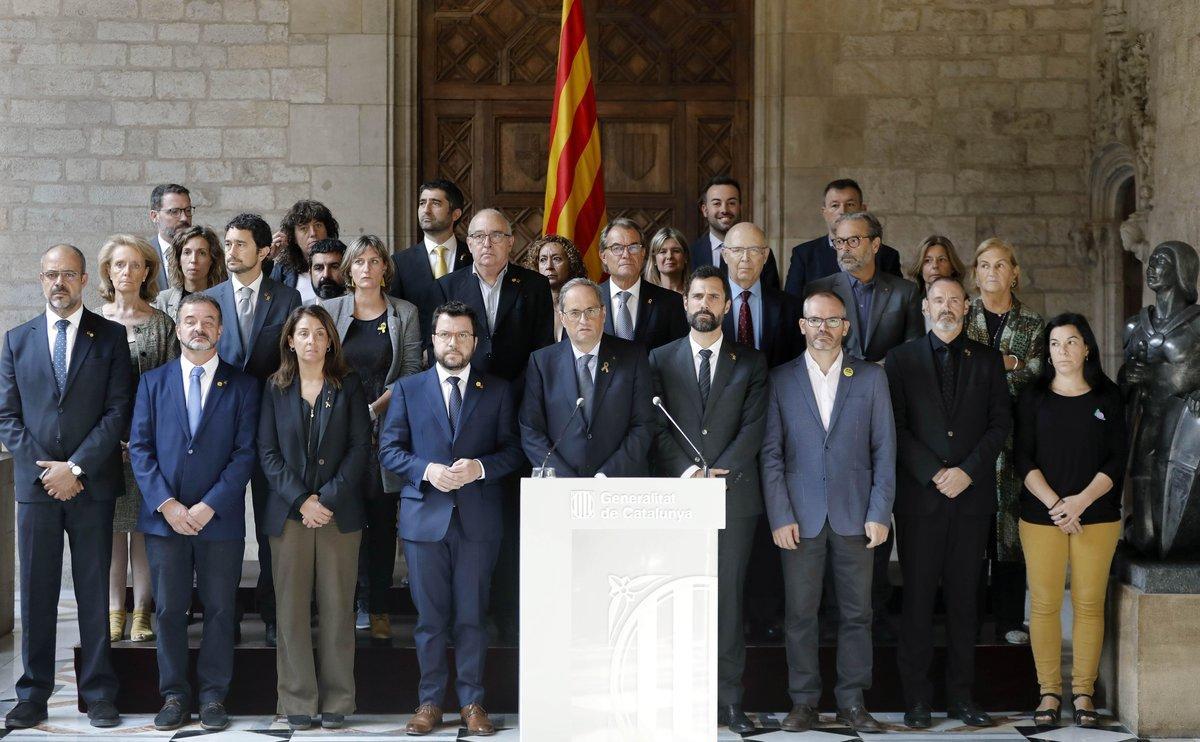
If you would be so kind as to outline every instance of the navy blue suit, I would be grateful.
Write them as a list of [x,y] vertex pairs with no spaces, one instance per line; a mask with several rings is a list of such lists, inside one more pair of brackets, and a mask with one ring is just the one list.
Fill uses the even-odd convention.
[[[243,352],[242,342],[232,279],[226,280],[205,292],[218,300],[222,312],[223,330],[218,343],[218,353],[222,360],[255,377],[259,382],[260,391],[267,378],[278,369],[280,362],[280,338],[283,326],[291,312],[302,304],[299,292],[264,275],[257,296],[248,354]],[[271,625],[275,620],[275,603],[272,576],[270,540],[264,529],[269,491],[267,480],[262,468],[256,464],[251,477],[251,489],[256,535],[259,551],[260,572],[256,588],[256,599],[263,620]]]
[[605,334],[596,349],[594,390],[591,415],[582,409],[571,418],[580,394],[575,368],[573,346],[568,339],[532,354],[526,376],[526,387],[520,415],[522,445],[532,466],[541,466],[555,437],[562,436],[547,465],[554,468],[558,477],[590,477],[600,473],[610,477],[650,476],[648,454],[657,431],[652,400],[654,390],[648,358],[643,346]]
[[[643,346],[644,353],[688,335],[689,329],[682,295],[641,279],[634,331],[633,341]],[[600,285],[606,311],[604,333],[615,336],[613,303],[609,279]]]
[[[119,444],[129,420],[133,381],[125,329],[84,308],[71,352],[65,389],[60,395],[55,378],[44,313],[6,333],[0,366],[0,440],[13,454],[20,575],[23,674],[16,684],[17,699],[45,703],[53,691],[57,612],[61,580],[64,531],[70,541],[82,652],[78,692],[86,703],[115,699],[118,684],[110,663],[107,623],[108,566],[111,560],[113,499],[124,492]],[[70,461],[82,467],[82,491],[66,503],[50,497],[42,488],[37,460]]]
[[[421,328],[428,328],[432,311],[436,306],[440,295],[436,290],[436,280],[429,262],[429,254],[426,250],[424,239],[396,253],[392,256],[394,274],[387,291],[391,296],[409,301],[417,307],[421,321]],[[453,272],[472,264],[473,258],[465,243],[457,241],[453,265],[447,265],[449,271]]]
[[[486,615],[491,575],[499,549],[502,530],[503,481],[523,464],[510,385],[501,378],[479,372],[473,366],[462,392],[462,409],[456,430],[452,432],[436,367],[399,380],[392,385],[392,397],[380,431],[380,464],[405,480],[400,499],[399,532],[409,566],[410,589],[419,615],[414,636],[421,672],[419,703],[432,703],[442,707],[448,678],[446,652],[452,624],[456,663],[456,690],[460,706],[483,702],[482,676],[487,649]],[[461,458],[480,460],[485,477],[448,494],[423,479],[429,463],[449,465]]]
[[[180,698],[191,708],[191,688],[188,681],[187,612],[191,604],[193,577],[204,609],[203,637],[196,669],[200,703],[224,701],[232,674],[236,603],[245,535],[244,492],[255,464],[255,440],[261,392],[256,380],[223,361],[217,366],[195,435],[190,434],[180,359],[174,360],[142,375],[139,383],[129,443],[130,460],[142,497],[137,529],[146,534],[146,547],[152,575],[158,625],[157,657],[161,695]],[[173,530],[158,509],[171,497],[188,508],[202,501],[215,511],[211,521],[195,536],[182,536]]]
[[[785,289],[789,293],[802,299],[807,295],[807,286],[813,281],[837,273],[841,270],[837,260],[837,253],[830,243],[829,237],[825,235],[795,246],[792,249]],[[876,255],[876,265],[878,270],[903,278],[899,253],[894,248],[882,243]]]
[[[713,265],[712,243],[707,232],[689,246],[690,263],[692,271],[701,266],[709,266]],[[773,251],[769,251],[767,261],[763,269],[761,279],[764,287],[777,290],[781,289],[781,279]],[[723,276],[728,278],[728,265],[723,259],[719,267]]]
[[[774,368],[798,357],[805,349],[805,341],[799,323],[803,316],[803,305],[801,301],[779,289],[771,289],[764,286],[762,292],[762,325],[757,349],[766,355],[768,368]],[[742,290],[735,284],[730,284],[733,299],[730,312],[725,314],[722,326],[723,334],[728,338],[736,338],[736,316],[741,304],[736,298]]]

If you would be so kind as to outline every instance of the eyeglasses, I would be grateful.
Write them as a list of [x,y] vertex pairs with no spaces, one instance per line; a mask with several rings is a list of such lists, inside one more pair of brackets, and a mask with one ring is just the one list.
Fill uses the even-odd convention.
[[760,257],[766,253],[768,249],[766,246],[751,246],[747,247],[724,247],[721,255],[726,256],[731,260],[736,260],[742,258],[743,256]]
[[454,333],[443,331],[434,332],[434,336],[440,341],[444,343],[448,343],[452,340],[455,340],[461,343],[464,343],[475,335],[473,333],[465,331]]
[[57,282],[60,278],[67,282],[72,283],[80,278],[81,273],[74,271],[52,271],[44,271],[39,274],[42,279],[51,283]]
[[832,243],[835,248],[841,248],[845,246],[848,246],[853,249],[857,249],[864,240],[868,241],[875,238],[871,236],[850,236],[852,237],[842,238],[836,237],[832,238]]
[[490,232],[476,232],[468,235],[468,239],[477,243],[482,243],[486,241],[497,243],[512,237],[512,233],[507,233],[500,231],[494,231]]
[[805,317],[804,321],[810,329],[817,329],[823,324],[830,329],[839,329],[846,320],[846,317],[830,317],[826,318],[818,317]]
[[176,207],[178,208],[162,209],[159,211],[165,214],[172,218],[178,218],[183,215],[190,217],[194,215],[195,209],[194,207],[182,207],[184,208]]
[[631,244],[618,244],[606,245],[603,249],[613,254],[619,256],[628,254],[632,255],[640,253],[645,247],[639,243],[633,243]]
[[594,306],[583,310],[575,309],[560,312],[567,320],[573,323],[577,323],[583,316],[589,320],[593,320],[599,317],[603,310],[602,306]]

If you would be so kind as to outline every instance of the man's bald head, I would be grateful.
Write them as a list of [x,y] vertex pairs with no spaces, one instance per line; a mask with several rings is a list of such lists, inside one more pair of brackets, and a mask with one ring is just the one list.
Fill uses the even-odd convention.
[[727,233],[724,243],[726,247],[754,247],[766,245],[766,235],[758,226],[750,222],[741,222],[731,227]]

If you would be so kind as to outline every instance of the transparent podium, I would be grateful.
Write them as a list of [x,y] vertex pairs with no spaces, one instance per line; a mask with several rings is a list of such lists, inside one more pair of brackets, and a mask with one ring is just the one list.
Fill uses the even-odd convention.
[[601,479],[545,478],[522,481],[520,579],[519,725],[521,742],[604,742],[659,741],[697,742],[717,739],[717,533],[725,524],[724,480],[651,478]]

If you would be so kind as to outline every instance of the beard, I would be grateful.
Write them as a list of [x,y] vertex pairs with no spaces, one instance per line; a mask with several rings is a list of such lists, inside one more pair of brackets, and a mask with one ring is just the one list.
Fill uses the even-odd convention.
[[205,337],[203,338],[190,338],[182,342],[183,346],[190,350],[203,352],[212,350],[215,344],[211,339]]
[[688,320],[689,326],[699,332],[711,332],[720,326],[720,320],[711,311],[702,309],[692,314],[688,315]]
[[324,300],[328,300],[342,296],[346,293],[346,289],[344,285],[329,278],[324,278],[317,283],[314,287],[314,292],[319,299]]

